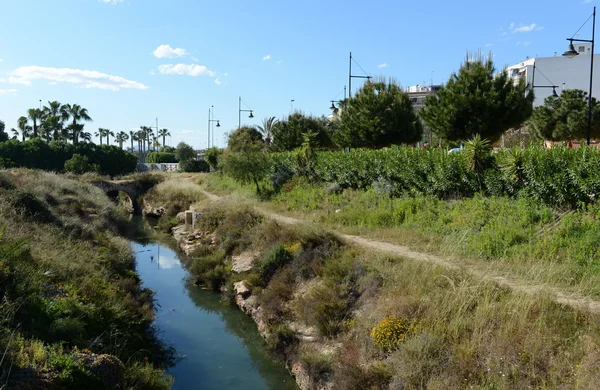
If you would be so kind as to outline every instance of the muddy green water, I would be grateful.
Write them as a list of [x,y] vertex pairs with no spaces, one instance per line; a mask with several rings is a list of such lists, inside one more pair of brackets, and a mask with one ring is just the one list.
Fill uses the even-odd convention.
[[266,354],[264,341],[259,334],[255,323],[235,306],[222,303],[219,294],[201,289],[190,282],[188,272],[183,266],[177,253],[167,246],[155,242],[147,244],[131,243],[136,254],[137,268],[144,286],[154,290],[158,310],[155,322],[163,340],[174,347],[181,358],[169,371],[175,378],[174,389],[231,390],[239,389],[250,390],[268,389],[287,390],[297,389],[294,379],[283,366],[270,360]]

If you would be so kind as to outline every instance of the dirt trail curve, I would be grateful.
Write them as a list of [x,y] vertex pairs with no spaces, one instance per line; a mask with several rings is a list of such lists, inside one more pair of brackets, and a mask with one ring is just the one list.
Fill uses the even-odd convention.
[[[534,285],[497,275],[492,275],[488,269],[484,271],[469,265],[460,265],[435,255],[414,251],[406,246],[379,241],[333,231],[336,234],[348,242],[361,247],[374,250],[380,252],[411,259],[445,267],[449,269],[465,271],[479,279],[493,282],[501,286],[505,286],[513,290],[530,294],[534,294],[541,291],[546,291],[553,295],[554,299],[557,303],[563,304],[574,308],[596,314],[600,314],[600,301],[578,294],[564,291],[559,288],[545,285]],[[275,213],[258,206],[258,210],[269,217],[283,224],[291,225],[309,222]],[[222,199],[222,197],[203,190],[202,191],[210,200],[215,201]]]

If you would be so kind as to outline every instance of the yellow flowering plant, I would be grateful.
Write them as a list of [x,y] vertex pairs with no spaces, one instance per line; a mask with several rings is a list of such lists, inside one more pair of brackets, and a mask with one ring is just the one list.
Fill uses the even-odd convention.
[[387,317],[373,328],[370,335],[374,343],[380,348],[387,352],[397,349],[400,344],[405,341],[412,330],[411,324],[407,319],[393,315]]

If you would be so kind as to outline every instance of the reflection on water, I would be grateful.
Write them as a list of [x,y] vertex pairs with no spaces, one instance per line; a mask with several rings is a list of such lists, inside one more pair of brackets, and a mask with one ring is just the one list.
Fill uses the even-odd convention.
[[145,286],[156,292],[155,297],[158,304],[156,323],[164,340],[175,347],[178,354],[184,356],[170,371],[175,378],[174,389],[253,389],[297,389],[294,379],[282,366],[270,360],[266,355],[264,342],[259,334],[253,321],[236,307],[222,303],[219,294],[204,290],[192,284],[176,253],[168,247],[154,243],[144,244],[132,243],[137,259],[137,269]]

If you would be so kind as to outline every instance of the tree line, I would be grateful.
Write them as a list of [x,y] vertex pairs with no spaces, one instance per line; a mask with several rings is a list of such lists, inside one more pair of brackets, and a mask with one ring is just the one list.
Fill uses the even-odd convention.
[[[280,121],[274,117],[266,118],[261,126],[240,128],[231,134],[229,148],[239,149],[239,139],[265,144],[266,150],[277,152],[294,150],[303,144],[303,134],[314,133],[316,142],[321,149],[364,148],[382,148],[394,145],[412,145],[423,140],[423,128],[427,127],[441,140],[453,144],[470,140],[477,135],[493,143],[499,140],[506,131],[526,127],[533,138],[540,140],[568,140],[585,138],[587,130],[588,97],[586,92],[579,90],[563,90],[559,97],[552,96],[545,99],[544,105],[533,108],[534,94],[533,87],[522,80],[515,82],[506,71],[497,71],[491,56],[467,55],[459,70],[451,74],[447,83],[436,93],[426,97],[423,108],[416,112],[409,96],[394,79],[388,80],[381,78],[366,82],[353,97],[340,101],[332,118],[307,116],[299,112],[294,113]],[[593,110],[592,125],[592,138],[600,138],[600,103],[592,97]]]

